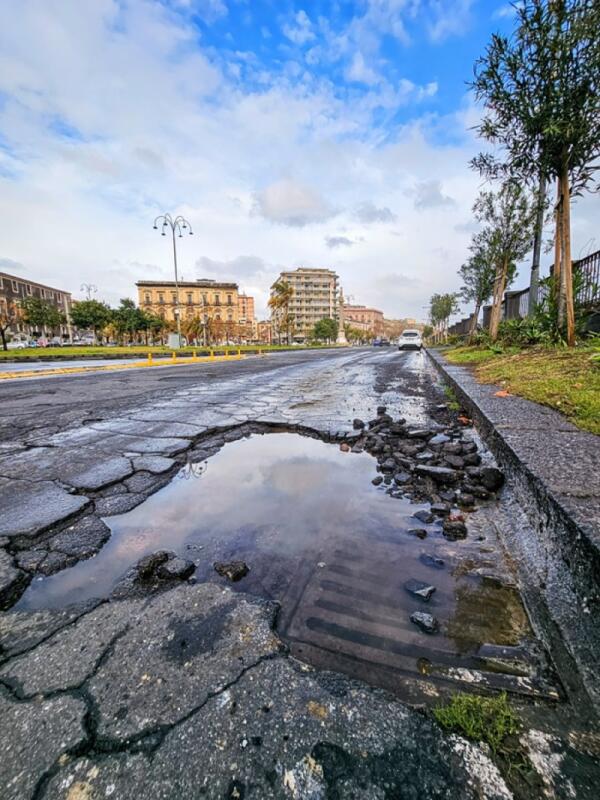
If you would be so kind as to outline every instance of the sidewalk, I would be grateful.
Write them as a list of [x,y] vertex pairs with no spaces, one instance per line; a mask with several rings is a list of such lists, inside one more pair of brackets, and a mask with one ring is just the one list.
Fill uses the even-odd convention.
[[600,688],[597,683],[597,668],[600,652],[600,438],[577,428],[557,412],[516,396],[497,397],[498,386],[479,384],[468,369],[449,364],[441,353],[429,349],[428,354],[469,415],[474,419],[484,440],[508,475],[522,509],[540,535],[536,540],[510,542],[510,548],[524,582],[542,596],[554,621],[558,625],[571,653],[580,666],[590,695],[600,704]]

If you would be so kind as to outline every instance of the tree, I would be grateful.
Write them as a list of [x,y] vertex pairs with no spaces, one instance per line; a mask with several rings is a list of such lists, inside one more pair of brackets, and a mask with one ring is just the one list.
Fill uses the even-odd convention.
[[63,313],[54,305],[46,301],[36,297],[27,297],[20,301],[23,321],[28,325],[40,331],[44,328],[49,328],[52,332],[66,321]]
[[18,319],[18,311],[15,303],[11,301],[2,301],[0,304],[0,335],[2,342],[2,346],[4,351],[8,350],[6,334],[16,323]]
[[124,298],[120,300],[120,305],[113,313],[113,318],[118,332],[121,337],[127,334],[131,343],[139,332],[144,329],[144,325],[143,312],[137,308],[134,301],[128,298]]
[[315,340],[320,341],[326,341],[329,343],[333,340],[337,340],[338,330],[338,322],[331,318],[323,318],[314,325],[312,335]]
[[430,318],[434,328],[440,326],[444,334],[446,335],[450,316],[458,311],[457,295],[454,293],[441,294],[437,293],[430,298]]
[[514,275],[516,263],[524,258],[531,248],[533,238],[536,214],[536,204],[531,202],[526,192],[515,181],[508,181],[503,184],[498,192],[489,191],[481,192],[473,207],[475,217],[483,226],[483,230],[479,233],[478,246],[482,248],[494,269],[494,276],[492,310],[490,321],[490,334],[492,341],[496,341],[501,315],[503,295],[511,279]]
[[469,335],[469,341],[471,341],[476,328],[481,308],[490,298],[493,292],[495,271],[490,252],[486,246],[485,238],[476,233],[473,237],[470,249],[472,254],[467,261],[460,267],[458,272],[463,282],[460,292],[461,298],[467,302],[474,302],[474,308]]
[[283,280],[279,280],[272,286],[272,293],[269,299],[268,304],[272,312],[272,319],[273,327],[277,330],[279,343],[281,343],[281,332],[285,330],[287,343],[289,345],[291,333],[294,325],[294,320],[289,310],[290,303],[294,295],[294,290],[291,284]]
[[74,303],[71,311],[71,320],[76,327],[83,330],[93,330],[96,341],[99,337],[99,333],[111,321],[112,312],[108,305],[96,300],[91,299],[80,301]]
[[434,330],[432,326],[428,324],[427,324],[423,326],[423,330],[422,333],[423,339],[427,339],[428,338],[433,334]]
[[486,110],[478,130],[481,136],[504,150],[503,161],[486,153],[472,162],[484,175],[517,178],[529,182],[556,181],[554,287],[558,299],[559,325],[566,323],[567,343],[572,346],[575,342],[575,326],[571,251],[570,216],[571,197],[586,190],[597,188],[600,151],[600,5],[597,0],[525,0],[516,7],[517,27],[512,38],[494,35],[486,53],[476,64],[473,85],[477,99],[484,102]]

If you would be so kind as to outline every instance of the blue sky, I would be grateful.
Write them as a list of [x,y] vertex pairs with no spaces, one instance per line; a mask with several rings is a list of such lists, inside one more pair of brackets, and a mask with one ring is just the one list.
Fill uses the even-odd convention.
[[[165,211],[187,215],[197,235],[182,246],[180,259],[184,276],[233,279],[256,298],[260,316],[265,314],[268,288],[280,270],[301,266],[326,266],[338,270],[345,292],[360,302],[382,308],[387,316],[421,316],[432,292],[457,290],[456,270],[465,258],[473,227],[470,209],[482,182],[467,166],[480,147],[472,130],[480,115],[466,86],[476,59],[495,30],[509,31],[513,23],[511,7],[502,0],[367,0],[360,2],[294,2],[263,0],[23,0],[4,14],[0,37],[0,211],[3,221],[0,269],[16,271],[78,293],[81,282],[95,283],[100,297],[111,302],[134,294],[135,279],[171,276],[170,253],[152,230],[152,218]],[[598,204],[586,200],[574,208],[575,255],[593,239]]]

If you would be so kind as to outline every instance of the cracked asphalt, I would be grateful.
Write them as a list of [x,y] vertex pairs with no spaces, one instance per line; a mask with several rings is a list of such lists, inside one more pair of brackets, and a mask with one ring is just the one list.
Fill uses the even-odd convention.
[[[457,736],[445,734],[425,714],[384,692],[333,672],[318,670],[293,658],[275,632],[277,605],[212,583],[179,584],[159,594],[99,600],[55,610],[10,610],[33,579],[60,571],[99,552],[111,533],[102,518],[132,509],[165,484],[185,465],[213,454],[202,442],[217,433],[225,442],[236,439],[240,425],[257,422],[275,429],[317,431],[324,440],[351,441],[354,417],[371,419],[379,405],[417,425],[427,421],[428,403],[438,395],[425,354],[354,349],[319,353],[304,351],[250,358],[237,362],[31,380],[0,386],[0,602],[5,611],[0,614],[0,796],[9,800],[25,798],[92,800],[99,798],[362,798],[510,798],[514,796],[488,750]],[[537,751],[540,774],[557,760],[549,737],[543,738],[547,759]],[[552,796],[567,797],[571,785],[555,778]]]

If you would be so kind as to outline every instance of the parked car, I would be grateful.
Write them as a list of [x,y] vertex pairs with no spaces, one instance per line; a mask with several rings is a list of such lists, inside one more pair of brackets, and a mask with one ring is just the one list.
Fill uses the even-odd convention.
[[29,341],[24,340],[16,339],[7,343],[7,349],[25,349],[30,347]]
[[372,341],[373,346],[390,346],[391,343],[389,339],[381,337],[382,338],[376,338]]
[[422,339],[421,332],[415,329],[406,329],[401,334],[398,341],[398,350],[413,349],[421,350],[422,346]]

